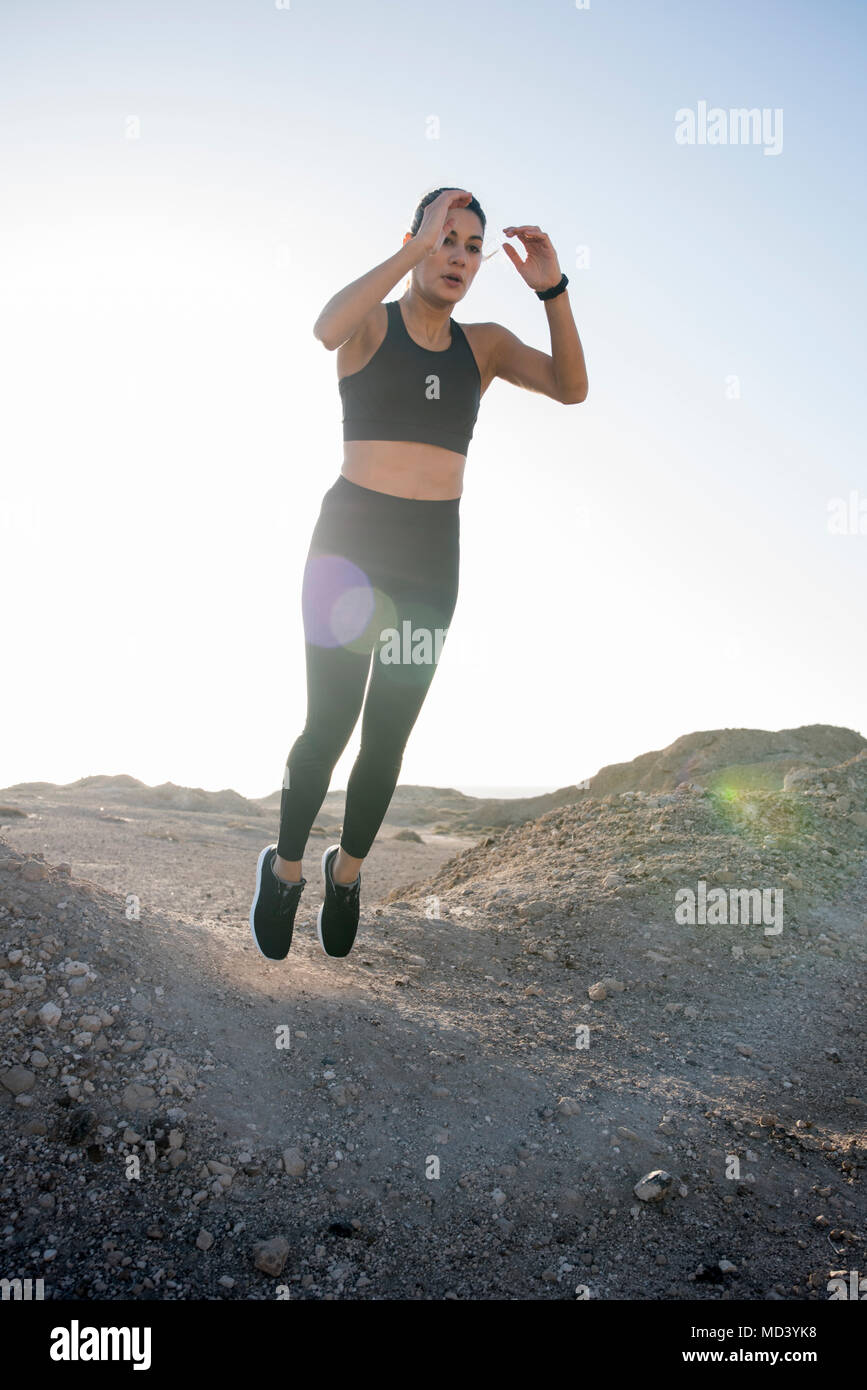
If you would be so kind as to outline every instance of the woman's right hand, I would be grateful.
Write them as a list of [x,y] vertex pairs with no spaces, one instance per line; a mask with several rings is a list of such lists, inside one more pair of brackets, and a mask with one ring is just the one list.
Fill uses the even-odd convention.
[[454,218],[449,215],[452,208],[466,206],[473,196],[469,191],[450,189],[444,191],[424,209],[422,221],[413,239],[425,248],[428,255],[439,250],[445,238],[454,225]]

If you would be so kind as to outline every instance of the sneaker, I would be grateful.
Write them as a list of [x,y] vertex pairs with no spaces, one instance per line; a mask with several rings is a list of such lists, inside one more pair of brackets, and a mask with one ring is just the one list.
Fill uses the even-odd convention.
[[342,957],[348,954],[354,944],[359,918],[361,872],[353,883],[348,885],[335,884],[330,873],[340,845],[333,845],[324,852],[322,859],[322,872],[325,885],[325,901],[319,911],[317,922],[317,931],[320,943],[326,954],[333,957]]
[[302,876],[300,882],[291,884],[277,878],[273,870],[276,843],[265,847],[258,857],[256,887],[249,919],[253,939],[261,955],[267,960],[276,961],[286,958],[291,945],[294,920],[300,897],[307,880]]

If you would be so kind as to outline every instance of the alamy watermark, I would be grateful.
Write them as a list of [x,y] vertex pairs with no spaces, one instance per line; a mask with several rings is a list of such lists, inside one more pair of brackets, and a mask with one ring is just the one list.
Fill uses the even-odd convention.
[[764,935],[780,935],[783,929],[783,888],[713,888],[708,892],[706,880],[699,880],[696,892],[691,888],[679,888],[675,894],[675,921],[682,925],[750,925],[764,924]]
[[827,504],[827,530],[831,535],[867,535],[867,496],[861,497],[857,490],[851,490],[846,499],[838,497],[831,498]]
[[380,640],[383,644],[379,652],[379,658],[385,664],[402,664],[425,665],[438,663],[448,629],[413,628],[411,621],[407,619],[402,621],[400,631],[395,627],[384,628],[380,633]]
[[43,1278],[32,1279],[10,1278],[1,1278],[0,1283],[0,1300],[5,1301],[11,1300],[22,1301],[44,1300],[45,1296]]
[[696,110],[682,107],[675,112],[675,141],[682,145],[762,145],[764,155],[779,155],[783,147],[783,108],[738,108],[726,109],[708,105],[707,101],[699,100]]

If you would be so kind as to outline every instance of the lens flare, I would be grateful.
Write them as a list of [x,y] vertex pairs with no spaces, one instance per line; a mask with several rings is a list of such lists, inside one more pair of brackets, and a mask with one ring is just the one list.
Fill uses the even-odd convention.
[[381,630],[396,622],[396,606],[388,595],[372,585],[364,570],[346,557],[334,554],[313,556],[307,561],[302,588],[302,609],[306,641],[324,647],[340,647],[361,653],[370,652],[376,644]]

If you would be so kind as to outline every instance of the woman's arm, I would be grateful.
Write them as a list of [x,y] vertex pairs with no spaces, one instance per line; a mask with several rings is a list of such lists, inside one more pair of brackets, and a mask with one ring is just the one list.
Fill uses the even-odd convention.
[[511,331],[498,324],[493,350],[493,375],[519,387],[544,394],[561,403],[580,403],[586,399],[588,392],[588,376],[582,347],[568,298],[568,289],[552,299],[544,302],[551,338],[552,354],[548,355],[526,344]]
[[[500,326],[494,349],[494,375],[526,389],[543,393],[562,403],[581,403],[588,395],[588,379],[584,355],[568,298],[567,290],[544,302],[550,330],[552,352],[551,357],[526,345],[514,334]],[[528,254],[523,262],[512,246],[504,242],[503,249],[526,283],[534,290],[542,290],[558,284],[562,274],[556,252],[548,236],[536,225],[504,227],[505,235],[518,237]]]
[[337,349],[356,331],[372,308],[381,302],[400,280],[428,254],[429,247],[416,237],[408,241],[393,255],[342,289],[330,299],[319,315],[313,328],[314,336],[329,350]]
[[378,304],[411,269],[429,254],[440,248],[454,221],[450,214],[451,209],[465,206],[472,198],[472,193],[459,189],[447,189],[425,207],[421,222],[415,235],[406,240],[398,252],[347,286],[330,299],[318,317],[313,330],[315,336],[329,351],[338,348],[356,332],[372,308]]

